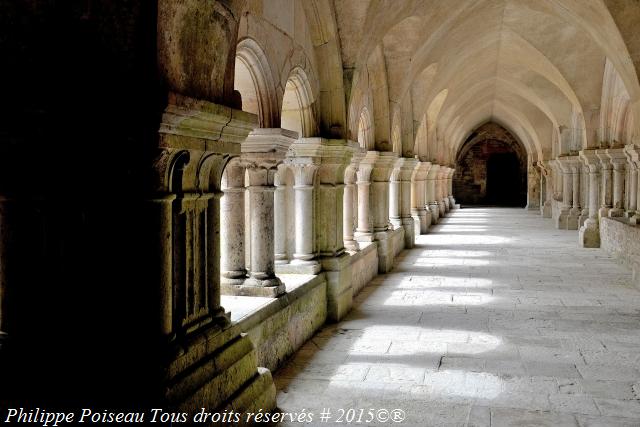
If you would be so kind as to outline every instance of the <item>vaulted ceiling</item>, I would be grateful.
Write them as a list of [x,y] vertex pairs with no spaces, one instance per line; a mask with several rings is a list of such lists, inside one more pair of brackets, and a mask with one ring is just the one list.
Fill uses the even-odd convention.
[[[519,138],[533,159],[550,158],[561,146],[561,140],[565,140],[566,150],[596,145],[604,133],[601,111],[604,96],[626,97],[630,110],[637,109],[640,95],[636,69],[640,69],[640,55],[630,55],[628,48],[640,47],[640,37],[634,35],[627,16],[639,13],[640,6],[628,10],[629,1],[569,0],[334,0],[343,66],[349,79],[349,125],[352,136],[356,133],[360,113],[365,106],[371,112],[376,143],[388,142],[399,134],[404,155],[416,154],[425,159],[451,162],[460,146],[471,131],[486,122],[493,121],[505,126]],[[622,90],[613,95],[602,89],[607,79],[605,69]]]

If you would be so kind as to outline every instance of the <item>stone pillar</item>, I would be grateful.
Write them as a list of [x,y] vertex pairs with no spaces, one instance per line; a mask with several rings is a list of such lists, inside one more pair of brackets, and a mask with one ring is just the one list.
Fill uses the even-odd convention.
[[350,251],[359,251],[359,245],[354,236],[355,227],[354,224],[354,207],[357,208],[355,204],[357,193],[356,177],[357,163],[352,162],[345,172],[345,182],[343,202],[343,229],[344,237],[343,237],[345,248]]
[[439,204],[437,200],[436,187],[436,182],[440,166],[436,164],[432,164],[428,172],[427,177],[427,201],[428,207],[432,217],[432,224],[437,224],[441,215],[440,210]]
[[539,172],[534,162],[528,164],[527,171],[527,202],[526,209],[531,210],[536,210],[536,211],[540,209],[540,185]]
[[599,196],[599,182],[600,178],[599,176],[600,162],[595,153],[596,150],[584,150],[580,152],[580,158],[589,167],[589,217],[580,228],[579,233],[579,242],[582,247],[589,248],[595,248],[600,247],[599,222],[598,218]]
[[314,240],[314,181],[318,166],[312,163],[291,163],[290,166],[294,173],[294,183],[295,241],[295,248],[291,264],[303,266],[311,266],[315,274],[319,271],[319,265],[316,259]]
[[448,198],[445,193],[446,191],[446,178],[449,172],[449,168],[445,166],[441,166],[438,174],[438,178],[436,186],[437,190],[437,199],[436,199],[439,203],[440,212],[440,216],[444,217],[449,210],[449,203]]
[[556,221],[556,227],[559,229],[568,229],[569,224],[568,217],[570,216],[573,203],[572,202],[573,193],[572,189],[573,181],[572,170],[570,164],[570,159],[565,156],[556,159],[556,164],[562,176],[562,202],[559,215]]
[[608,156],[613,167],[613,199],[612,208],[607,215],[610,217],[622,217],[624,214],[624,192],[625,172],[625,168],[627,161],[624,150],[623,148],[606,149],[607,155]]
[[580,204],[580,180],[581,164],[577,158],[572,159],[570,164],[572,183],[572,208],[567,219],[567,229],[572,230],[579,230],[579,218],[582,212]]
[[287,215],[287,186],[285,181],[286,165],[279,165],[274,180],[275,187],[274,202],[274,229],[275,235],[274,239],[275,261],[275,265],[288,264],[287,231],[288,218]]
[[[580,174],[581,178],[580,183],[580,197],[582,210],[580,211],[580,215],[578,219],[579,228],[583,226],[585,221],[589,218],[589,167],[582,162],[578,167],[580,168]],[[579,161],[583,162],[583,158]]]
[[431,215],[425,206],[427,202],[425,198],[427,181],[426,183],[427,174],[431,165],[429,162],[421,162],[420,161],[413,174],[412,181],[411,201],[412,207],[411,211],[415,221],[419,224],[419,228],[420,234],[425,234],[431,224]]
[[226,291],[225,287],[229,285],[235,286],[242,285],[247,276],[245,261],[245,218],[244,214],[245,200],[245,170],[244,165],[240,164],[239,159],[235,158],[227,165],[222,182],[223,197],[221,199],[220,233],[221,237],[221,275],[222,293]]
[[369,242],[373,241],[373,227],[371,203],[370,197],[371,193],[371,177],[373,169],[373,165],[378,157],[378,152],[374,151],[369,151],[361,158],[356,175],[357,179],[356,183],[358,192],[358,222],[354,236],[357,241],[362,242]]
[[544,182],[543,189],[542,194],[543,192],[541,207],[541,214],[543,218],[552,218],[552,208],[553,186],[553,178],[551,168],[548,162],[544,161],[538,163],[541,169],[541,178]]
[[404,234],[405,248],[413,248],[415,243],[415,238],[416,232],[414,226],[414,221],[412,217],[412,177],[419,163],[415,158],[400,158],[395,162],[392,177],[392,182],[398,182],[398,187],[399,197],[397,219],[392,219],[392,222],[395,222],[404,228]]
[[351,256],[345,252],[343,222],[345,218],[344,212],[345,172],[351,161],[352,153],[357,149],[357,145],[343,140],[333,140],[321,138],[302,138],[291,145],[286,162],[294,170],[296,209],[296,252],[291,263],[297,273],[316,274],[322,269],[325,273],[327,281],[327,318],[332,321],[338,321],[348,312],[352,305],[353,293],[351,285]]
[[629,163],[630,171],[630,198],[629,209],[625,216],[629,218],[629,223],[635,225],[640,224],[640,149],[633,144],[625,145],[624,151]]
[[400,214],[401,183],[400,178],[400,168],[396,162],[393,167],[389,183],[389,220],[393,227],[393,229],[399,228],[402,224]]
[[453,195],[453,177],[455,172],[455,168],[450,168],[447,180],[447,198],[449,199],[449,203],[450,209],[456,209],[456,203],[455,199]]
[[613,168],[609,158],[605,150],[598,149],[595,153],[600,162],[601,170],[601,194],[599,214],[600,217],[604,217],[608,216],[609,211],[612,207],[612,189],[613,191],[612,172]]
[[393,165],[397,158],[397,154],[390,152],[379,152],[374,164],[371,176],[372,180],[371,201],[371,205],[373,209],[373,224],[374,238],[378,245],[379,273],[385,273],[391,270],[395,254],[391,235],[388,231],[388,225],[389,221],[388,214],[389,210],[388,206],[389,200],[389,180],[392,170]]
[[[266,411],[275,408],[275,388],[269,371],[257,366],[253,345],[238,324],[231,324],[220,302],[221,270],[220,260],[222,251],[221,242],[221,205],[227,209],[240,204],[233,195],[223,202],[233,191],[221,196],[223,170],[230,158],[240,155],[250,131],[259,125],[256,115],[175,94],[170,94],[159,132],[160,155],[154,163],[157,180],[153,187],[157,195],[146,207],[144,226],[148,226],[149,247],[158,250],[148,274],[150,284],[157,283],[160,302],[159,312],[161,334],[155,342],[164,343],[165,348],[158,348],[156,360],[144,359],[149,365],[159,367],[158,387],[154,395],[160,398],[158,404],[188,412],[197,411],[200,407],[223,408],[232,407],[238,412],[255,410],[256,402]],[[226,230],[241,228],[228,217],[222,221]],[[226,188],[238,188],[240,180],[236,174],[231,184],[227,179]],[[229,254],[239,249],[227,247],[225,251]],[[268,148],[273,153],[275,143]],[[226,262],[233,261],[232,257],[226,257]]]

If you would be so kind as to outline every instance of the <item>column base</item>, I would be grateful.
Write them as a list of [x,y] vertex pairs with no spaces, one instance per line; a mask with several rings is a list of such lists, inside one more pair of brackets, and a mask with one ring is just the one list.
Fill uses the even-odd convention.
[[559,215],[556,219],[556,224],[555,224],[557,229],[567,229],[567,218],[569,217],[570,213],[568,208],[566,208],[561,210]]
[[360,247],[358,241],[357,241],[353,238],[352,238],[348,240],[344,240],[344,246],[347,251],[356,252],[360,250]]
[[391,235],[388,231],[383,232],[375,233],[375,241],[377,242],[378,256],[378,273],[383,274],[388,272],[393,268],[394,253],[392,240],[390,239]]
[[567,216],[566,221],[566,229],[569,230],[578,230],[579,228],[579,215],[578,215],[571,213]]
[[552,206],[551,202],[547,201],[546,201],[541,208],[541,214],[543,218],[551,218],[552,216]]
[[408,217],[406,218],[402,218],[402,224],[401,224],[404,229],[404,240],[406,249],[412,249],[415,245],[415,239],[416,231],[414,227],[414,221],[412,217]]
[[244,283],[234,285],[226,283],[221,283],[221,293],[225,295],[244,296],[254,296],[275,298],[285,294],[286,290],[284,283],[282,283],[280,279],[276,277],[261,279],[253,277],[249,277],[242,282]]
[[624,213],[624,217],[628,219],[636,215],[636,211],[634,210],[629,210]]
[[455,198],[452,196],[448,196],[449,203],[450,205],[450,209],[452,209],[452,210],[457,208],[456,201],[455,203]]
[[640,212],[636,212],[634,215],[629,218],[629,224],[635,225],[639,225],[640,223]]
[[606,207],[601,207],[598,211],[598,216],[599,218],[608,217],[609,210],[612,208]]
[[412,215],[415,221],[419,223],[419,227],[416,231],[416,234],[426,234],[431,223],[431,216],[428,212],[426,208],[413,208],[412,211]]
[[227,285],[232,286],[239,286],[243,284],[247,278],[246,274],[243,276],[231,277],[221,276],[221,285],[223,286]]
[[614,208],[609,210],[608,217],[612,218],[615,217],[623,217],[624,213],[625,213],[623,209],[619,208]]
[[351,257],[346,253],[336,257],[324,257],[319,259],[327,279],[327,317],[329,321],[337,322],[344,318],[351,308],[353,303],[353,290],[351,284]]
[[276,266],[276,273],[283,274],[309,274],[314,275],[319,273],[321,269],[320,263],[316,260],[307,260],[293,259],[290,263]]
[[355,231],[354,236],[355,240],[359,242],[370,242],[374,241],[374,233],[368,231],[364,232],[360,231]]
[[596,219],[590,218],[585,221],[584,225],[580,228],[579,233],[579,243],[581,247],[588,248],[600,248],[600,240],[599,225]]
[[440,214],[440,210],[439,205],[437,202],[433,202],[428,204],[428,209],[431,214],[431,224],[437,224],[441,215]]
[[172,350],[175,355],[167,370],[171,375],[167,382],[165,396],[167,405],[181,411],[194,414],[203,407],[216,408],[221,412],[228,408],[241,413],[254,412],[261,408],[264,413],[276,409],[276,390],[270,371],[265,368],[257,367],[257,361],[253,345],[248,336],[244,335],[238,325],[233,325],[225,329],[202,333],[199,338],[186,342],[181,342],[178,348]]
[[439,204],[439,209],[440,217],[444,217],[446,214],[448,210],[444,201],[440,201]]
[[578,216],[579,227],[582,227],[587,219],[589,218],[589,215],[588,210],[583,210],[580,214],[579,218]]

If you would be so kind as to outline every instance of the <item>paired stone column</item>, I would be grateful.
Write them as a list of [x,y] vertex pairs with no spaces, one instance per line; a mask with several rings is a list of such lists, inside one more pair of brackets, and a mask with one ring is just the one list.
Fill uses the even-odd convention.
[[[392,185],[391,189],[393,189],[393,183],[397,181],[398,201],[398,207],[397,216],[390,219],[395,226],[402,226],[404,230],[405,248],[413,248],[415,244],[415,238],[416,232],[412,215],[412,177],[419,164],[418,160],[414,158],[400,158],[395,162],[392,177]],[[393,197],[390,202],[393,203]]]
[[344,140],[335,140],[320,138],[303,138],[293,143],[288,153],[287,164],[294,170],[295,182],[296,224],[296,250],[292,264],[298,273],[317,274],[321,268],[325,271],[327,281],[327,315],[330,320],[338,321],[347,313],[352,304],[353,293],[351,285],[351,265],[350,256],[345,252],[343,223],[344,219],[344,186],[345,170],[350,164],[354,147]]
[[411,212],[414,219],[419,225],[420,234],[425,234],[431,224],[431,214],[425,206],[427,202],[426,197],[427,175],[431,165],[429,162],[419,162],[413,174],[412,181],[411,203],[412,207]]
[[432,224],[437,224],[441,216],[439,204],[437,200],[436,185],[440,165],[434,164],[432,163],[427,175],[427,199],[428,209],[432,216],[431,221]]
[[389,219],[388,215],[389,211],[389,181],[391,173],[393,169],[393,165],[397,159],[397,154],[390,152],[379,152],[374,162],[371,177],[372,181],[371,190],[371,205],[373,209],[373,226],[374,238],[378,245],[379,273],[385,273],[392,269],[394,254],[394,248],[389,231]]
[[551,168],[547,161],[539,161],[538,164],[541,170],[541,174],[540,174],[542,183],[541,184],[541,214],[543,218],[552,218],[552,208],[553,186],[553,178]]
[[568,219],[571,214],[571,210],[573,206],[573,175],[570,160],[567,156],[556,158],[555,164],[562,177],[562,202],[559,215],[556,220],[556,227],[559,229],[568,229],[570,222]]
[[441,166],[438,173],[436,186],[437,190],[437,200],[439,204],[440,212],[440,216],[444,217],[449,210],[449,203],[448,198],[446,194],[446,179],[449,172],[449,168],[445,166]]
[[357,212],[357,193],[358,187],[356,183],[357,181],[357,172],[359,164],[359,159],[356,152],[352,158],[350,165],[346,168],[344,181],[345,183],[343,201],[343,221],[344,245],[347,250],[352,251],[359,251],[359,245],[354,236],[355,228],[354,219]]
[[607,155],[613,168],[613,198],[612,209],[608,212],[609,217],[622,217],[624,214],[624,204],[625,170],[627,159],[623,148],[606,149]]
[[582,247],[589,248],[595,248],[600,247],[599,222],[598,216],[600,179],[599,173],[601,165],[600,160],[596,154],[596,150],[584,150],[579,153],[580,158],[589,169],[589,195],[588,199],[589,203],[589,217],[580,228],[579,233],[579,242]]
[[580,203],[580,188],[581,178],[580,174],[582,166],[577,157],[571,159],[570,165],[572,182],[572,208],[567,219],[567,229],[572,230],[579,230],[579,218],[582,211]]
[[580,215],[578,219],[579,228],[583,226],[585,221],[589,218],[589,191],[590,186],[589,181],[589,167],[585,165],[582,159],[580,157],[580,165],[578,166],[580,169],[580,197],[582,210],[580,211]]
[[624,151],[627,158],[630,171],[629,186],[629,208],[625,215],[629,220],[630,223],[635,225],[640,224],[640,149],[633,144],[625,145]]
[[599,214],[600,217],[607,217],[612,206],[613,176],[613,168],[606,150],[597,149],[595,153],[600,162],[601,170],[601,194]]
[[373,225],[371,203],[371,177],[374,164],[378,156],[378,152],[374,151],[367,151],[361,159],[356,174],[357,195],[358,199],[358,220],[356,229],[354,236],[357,241],[364,242],[369,242],[373,241]]
[[451,168],[450,167],[449,172],[447,179],[447,197],[449,201],[450,210],[451,209],[456,209],[456,204],[455,199],[453,195],[453,177],[455,172],[455,168]]

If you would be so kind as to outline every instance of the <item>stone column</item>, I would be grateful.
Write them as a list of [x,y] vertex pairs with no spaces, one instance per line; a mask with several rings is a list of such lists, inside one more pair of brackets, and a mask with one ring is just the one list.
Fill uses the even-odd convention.
[[450,168],[449,173],[447,180],[447,197],[449,201],[449,203],[450,209],[454,209],[456,208],[456,204],[455,199],[453,195],[453,177],[455,172],[455,168]]
[[540,195],[541,191],[540,186],[539,171],[534,162],[528,164],[527,169],[527,200],[526,209],[536,211],[540,209]]
[[[580,183],[580,197],[582,210],[580,211],[580,215],[578,219],[579,228],[583,226],[585,221],[589,218],[589,189],[590,185],[589,180],[589,167],[582,163],[577,167],[581,168],[580,169],[580,174],[581,178]],[[584,161],[581,158],[580,160],[582,162]]]
[[314,259],[316,255],[314,248],[314,180],[318,166],[312,163],[302,164],[295,163],[290,165],[294,172],[294,178],[295,182],[294,187],[295,221],[295,250],[291,264],[313,266],[318,266],[313,270],[319,271],[319,263]]
[[581,165],[577,157],[571,160],[570,166],[571,170],[572,186],[572,208],[567,219],[567,229],[572,230],[578,230],[579,226],[579,218],[581,213],[580,198],[580,178]]
[[537,163],[541,169],[541,178],[544,182],[543,189],[542,194],[543,192],[541,207],[541,214],[543,218],[552,218],[552,208],[553,186],[553,179],[551,171],[551,167],[547,161],[542,161]]
[[431,166],[430,162],[420,162],[414,171],[412,179],[412,186],[411,199],[412,209],[411,211],[415,221],[419,224],[419,228],[420,234],[425,234],[431,224],[431,215],[425,206],[426,204],[426,179],[428,171]]
[[359,245],[354,236],[355,227],[354,226],[354,208],[356,197],[357,188],[356,181],[356,177],[357,163],[353,163],[345,170],[345,181],[343,205],[343,222],[344,244],[346,249],[350,251],[359,251]]
[[571,213],[573,192],[572,188],[573,182],[572,169],[571,171],[570,160],[566,157],[560,157],[556,160],[556,164],[562,177],[562,203],[559,216],[556,220],[556,227],[560,229],[568,229],[568,218]]
[[227,165],[222,181],[222,189],[224,194],[221,200],[220,234],[221,238],[221,274],[222,292],[226,293],[226,285],[242,285],[247,276],[245,261],[245,222],[244,210],[245,202],[245,169],[237,157]]
[[389,219],[394,229],[399,228],[402,224],[400,213],[401,184],[400,177],[400,168],[397,162],[393,167],[389,183]]
[[389,219],[388,214],[389,210],[388,206],[389,200],[389,180],[392,170],[393,165],[397,159],[397,154],[390,152],[380,152],[373,166],[372,177],[371,205],[373,209],[373,223],[374,237],[378,247],[379,273],[386,273],[392,268],[395,255],[393,242],[391,239],[391,234],[388,230]]
[[613,167],[605,150],[597,149],[595,153],[600,162],[601,172],[601,194],[599,214],[600,217],[604,217],[608,216],[609,211],[612,207],[612,189],[613,191],[612,172]]
[[580,158],[589,167],[589,217],[582,226],[579,231],[579,242],[582,247],[591,248],[595,248],[600,247],[599,222],[598,218],[599,196],[599,178],[600,161],[594,152],[597,150],[584,150],[580,152]]
[[373,241],[373,227],[371,203],[370,199],[371,191],[371,177],[373,169],[373,165],[378,156],[378,152],[374,151],[369,151],[361,158],[356,175],[357,180],[356,182],[358,193],[358,222],[354,236],[358,242],[369,242]]
[[250,238],[250,265],[249,278],[245,280],[243,286],[235,293],[239,295],[267,296],[272,297],[282,295],[285,291],[284,285],[275,274],[275,250],[274,195],[275,191],[274,180],[277,165],[265,164],[252,164],[247,167],[249,183],[248,189],[249,193],[249,216],[252,226],[252,232]]
[[441,215],[440,212],[439,202],[437,201],[436,186],[436,182],[440,166],[436,164],[432,164],[428,172],[427,177],[427,201],[428,207],[432,217],[432,224],[437,224]]
[[624,194],[625,168],[627,161],[623,148],[606,149],[607,155],[608,156],[613,167],[613,199],[612,208],[607,215],[610,217],[622,217],[624,214]]
[[288,218],[287,215],[287,186],[285,181],[286,165],[279,165],[274,180],[275,188],[274,201],[275,239],[274,237],[275,265],[288,264],[287,231]]
[[447,195],[445,194],[446,190],[446,178],[449,172],[449,168],[445,166],[441,166],[438,174],[437,189],[437,201],[439,202],[440,214],[443,217],[449,210],[449,203]]
[[413,248],[415,243],[415,238],[416,232],[414,226],[414,221],[412,217],[412,198],[412,177],[418,165],[418,161],[414,158],[400,158],[395,163],[394,171],[392,175],[392,180],[394,175],[399,183],[398,187],[399,191],[398,217],[397,221],[404,229],[405,248]]
[[625,216],[629,218],[629,223],[635,225],[640,224],[640,149],[633,144],[625,145],[624,151],[627,158],[630,169],[630,183],[629,187],[630,197],[629,209]]

